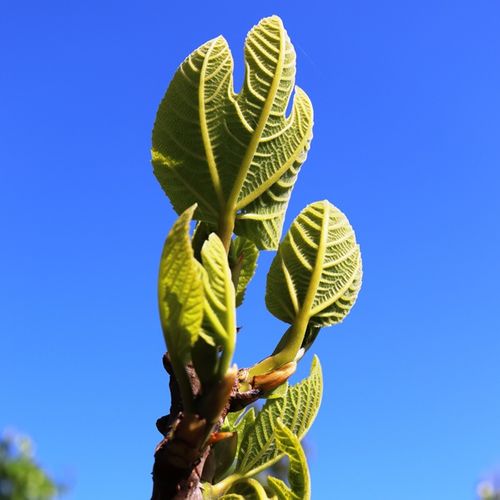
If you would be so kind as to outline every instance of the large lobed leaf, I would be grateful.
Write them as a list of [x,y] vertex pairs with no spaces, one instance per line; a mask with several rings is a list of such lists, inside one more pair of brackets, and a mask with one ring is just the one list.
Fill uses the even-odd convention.
[[281,419],[283,423],[298,439],[302,439],[312,424],[318,412],[322,396],[322,376],[321,367],[318,359],[315,355],[311,368],[310,375],[299,383],[289,387],[284,397],[271,399],[267,401],[255,420],[253,427],[247,428],[239,448],[237,464],[235,469],[238,474],[253,475],[270,466],[282,457],[284,453],[276,444],[277,419]]
[[231,53],[223,36],[209,41],[191,54],[181,65],[175,75],[158,110],[153,132],[152,158],[155,173],[178,213],[194,203],[199,203],[195,218],[219,226],[236,217],[235,232],[250,239],[260,248],[276,248],[280,238],[284,216],[296,177],[306,155],[312,135],[313,112],[310,102],[306,94],[296,86],[290,115],[286,117],[286,110],[294,87],[295,73],[295,52],[279,17],[273,16],[263,20],[249,32],[245,45],[245,80],[240,94],[235,94],[233,88],[233,62]]
[[294,221],[281,244],[273,261],[268,275],[266,293],[266,304],[271,313],[280,319],[291,324],[301,321],[313,329],[331,325],[341,321],[349,312],[355,301],[361,285],[362,269],[360,250],[353,230],[344,214],[326,200],[313,203],[304,209]]
[[183,212],[173,226],[165,242],[160,263],[158,286],[158,298],[161,323],[168,351],[182,362],[188,361],[191,349],[199,336],[204,312],[204,290],[202,278],[203,272],[202,266],[194,257],[189,234],[189,225],[196,206],[192,206]]

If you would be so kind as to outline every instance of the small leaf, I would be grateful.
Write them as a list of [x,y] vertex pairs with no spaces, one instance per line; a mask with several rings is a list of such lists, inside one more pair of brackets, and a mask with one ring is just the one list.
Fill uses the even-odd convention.
[[[290,488],[287,488],[289,492],[289,498],[293,500],[310,500],[310,480],[306,457],[298,438],[278,419],[275,434],[278,449],[288,455],[290,461],[288,475]],[[279,492],[283,492],[282,485],[278,484],[275,478],[269,478],[270,487],[277,486],[276,493],[280,496]]]
[[235,292],[225,250],[218,236],[213,232],[202,247],[201,254],[204,272],[203,279],[205,294],[205,311],[203,322],[203,328],[204,336],[213,339],[214,343],[225,348],[234,347],[236,331],[235,314]]
[[161,258],[158,283],[158,295],[160,319],[168,351],[182,362],[187,362],[190,357],[190,351],[200,333],[203,315],[204,295],[201,266],[194,257],[189,234],[189,225],[196,206],[192,206],[183,212],[175,223],[166,239]]
[[233,269],[233,282],[236,283],[236,307],[240,306],[243,302],[246,289],[256,270],[259,252],[257,248],[249,239],[241,237],[237,237],[231,242],[230,257],[233,264],[231,266]]
[[266,479],[268,479],[268,483],[273,492],[274,492],[279,500],[293,500],[294,498],[292,493],[288,487],[285,482],[278,478],[270,476]]
[[201,255],[201,250],[205,242],[208,238],[211,233],[215,232],[215,228],[207,223],[203,222],[198,222],[195,227],[192,237],[192,244],[195,258],[201,263],[202,260]]
[[[237,449],[235,456],[238,455],[241,444],[245,438],[245,437],[248,432],[252,432],[253,427],[256,417],[255,408],[251,407],[250,408],[236,413],[229,413],[222,428],[223,431],[236,432],[238,437]],[[237,418],[231,417],[237,414]]]
[[315,355],[312,363],[310,375],[299,383],[289,387],[285,397],[267,400],[264,406],[257,416],[253,426],[248,429],[243,438],[238,454],[238,461],[235,469],[238,474],[253,475],[265,469],[280,459],[283,455],[276,445],[275,433],[276,429],[276,421],[279,417],[283,422],[299,439],[303,438],[312,424],[318,412],[322,396],[322,378],[321,367],[318,359]]
[[213,477],[213,481],[216,482],[220,481],[225,476],[232,465],[236,456],[238,447],[238,434],[236,433],[232,436],[217,443],[213,446],[211,451],[214,455],[215,471]]
[[266,293],[266,304],[270,312],[278,318],[290,324],[300,323],[318,328],[339,323],[348,314],[356,299],[361,285],[362,269],[360,251],[353,230],[344,214],[326,200],[314,203],[305,208],[294,221],[281,244],[273,261],[268,275]]
[[251,407],[237,412],[228,413],[221,428],[221,432],[234,432],[235,439],[228,439],[216,444],[214,448],[216,459],[216,472],[214,476],[214,481],[218,482],[226,475],[238,453],[241,442],[246,432],[252,425],[255,420],[255,409]]

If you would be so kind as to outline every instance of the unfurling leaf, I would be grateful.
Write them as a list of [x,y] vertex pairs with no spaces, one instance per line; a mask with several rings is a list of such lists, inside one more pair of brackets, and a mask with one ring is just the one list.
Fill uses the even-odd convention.
[[184,211],[177,220],[166,239],[161,257],[158,284],[158,295],[160,319],[168,351],[180,361],[184,363],[189,360],[190,352],[200,333],[203,316],[204,302],[204,294],[202,276],[203,270],[199,262],[194,258],[189,233],[189,226],[195,207],[193,206]]
[[274,477],[269,477],[268,480],[269,485],[278,496],[279,500],[310,500],[310,480],[306,457],[298,438],[278,419],[276,423],[275,437],[278,449],[289,457],[290,462],[288,476],[290,487],[289,489],[284,482]]
[[216,464],[215,468],[214,481],[216,482],[221,480],[231,467],[238,453],[239,448],[244,437],[247,431],[252,429],[253,424],[255,420],[255,409],[252,407],[236,412],[228,413],[221,428],[221,432],[230,432],[234,433],[232,438],[226,440],[216,444],[213,449]]
[[279,417],[298,439],[302,439],[312,424],[318,412],[322,396],[322,375],[321,368],[318,358],[314,357],[309,376],[299,383],[289,387],[284,397],[267,400],[263,408],[258,414],[252,427],[248,428],[243,438],[238,454],[238,461],[236,467],[237,473],[249,476],[260,472],[280,459],[283,455],[283,451],[276,446],[276,422]]
[[235,346],[236,336],[235,301],[235,293],[226,253],[220,238],[214,232],[208,236],[201,249],[202,272],[205,301],[202,325],[198,341],[193,350],[193,363],[202,384],[207,385],[214,383],[225,375],[230,365]]
[[205,294],[205,313],[203,323],[203,335],[212,339],[216,345],[225,347],[229,345],[234,346],[236,332],[235,315],[235,292],[225,251],[220,238],[213,232],[202,247],[201,254],[204,272],[203,279]]
[[244,480],[237,483],[231,488],[230,493],[241,495],[245,500],[270,500],[264,488],[258,480],[250,478]]
[[256,270],[259,252],[256,246],[249,239],[242,237],[236,237],[231,243],[230,252],[229,256],[232,263],[232,275],[236,288],[236,307],[240,306],[243,302],[246,289]]
[[304,209],[294,221],[280,246],[271,266],[267,279],[266,304],[271,313],[281,320],[294,325],[300,322],[304,333],[307,326],[314,333],[314,329],[339,323],[349,312],[355,301],[361,285],[362,268],[360,251],[353,230],[344,214],[326,200],[313,203]]
[[227,249],[233,231],[252,240],[259,248],[276,248],[280,238],[284,216],[296,177],[306,155],[312,135],[312,107],[306,94],[296,86],[290,115],[286,117],[286,110],[294,87],[295,73],[295,52],[279,17],[273,16],[263,20],[249,32],[245,45],[245,60],[246,72],[243,87],[237,95],[233,88],[233,58],[224,37],[211,40],[192,53],[179,67],[159,108],[153,132],[152,158],[155,174],[178,213],[194,203],[199,204],[194,218],[213,224]]

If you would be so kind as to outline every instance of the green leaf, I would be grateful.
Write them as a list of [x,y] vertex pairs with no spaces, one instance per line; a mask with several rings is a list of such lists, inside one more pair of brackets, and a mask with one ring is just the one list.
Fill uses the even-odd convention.
[[274,492],[279,500],[292,500],[292,493],[288,487],[285,482],[280,479],[275,477],[269,476],[268,479],[268,483],[273,492]]
[[198,222],[195,227],[192,237],[192,245],[194,253],[195,258],[200,262],[202,261],[201,254],[201,250],[205,242],[208,238],[211,233],[215,232],[215,228],[204,222]]
[[222,495],[224,496],[220,497],[220,500],[245,500],[245,497],[241,495],[233,493],[228,493],[230,494]]
[[[283,482],[276,478],[270,477],[268,479],[269,484],[278,496],[278,498],[284,498],[294,500],[310,500],[310,480],[306,457],[298,438],[278,419],[276,423],[276,429],[275,436],[278,449],[288,455],[290,462],[288,476],[290,487],[289,489]],[[285,492],[282,488],[286,488]]]
[[238,445],[238,435],[235,433],[230,437],[218,442],[213,445],[210,453],[213,454],[214,466],[215,471],[213,475],[213,481],[217,482],[225,477],[233,464],[236,456]]
[[255,418],[255,410],[252,406],[250,409],[246,408],[238,412],[234,412],[228,413],[221,428],[221,432],[234,432],[234,438],[229,438],[218,443],[213,448],[216,460],[216,471],[214,475],[214,481],[219,482],[230,470],[236,456],[237,456],[241,441],[247,430],[251,428]]
[[266,399],[270,399],[281,398],[286,397],[287,391],[288,393],[288,386],[289,388],[288,380],[277,387],[273,390],[265,394],[264,396]]
[[244,434],[249,427],[250,429],[256,419],[255,412],[255,408],[251,407],[249,408],[245,408],[237,412],[228,413],[222,426],[221,431],[226,432],[237,432],[240,436]]
[[234,413],[228,413],[228,414],[220,431],[231,432],[237,432],[238,439],[235,457],[238,455],[241,444],[247,433],[252,431],[255,420],[256,419],[255,408],[251,407],[249,409],[245,409]]
[[192,206],[184,211],[175,223],[166,239],[161,257],[158,284],[158,295],[160,319],[168,351],[181,362],[187,362],[190,357],[190,352],[200,333],[203,316],[204,302],[204,294],[202,276],[203,271],[201,266],[194,257],[189,234],[189,225],[196,206]]
[[281,21],[277,16],[264,19],[249,32],[245,45],[245,77],[243,87],[239,94],[235,94],[233,88],[233,58],[224,37],[215,38],[194,51],[179,67],[158,110],[153,132],[152,158],[155,174],[178,213],[196,202],[198,206],[195,218],[218,226],[218,232],[227,248],[234,227],[235,232],[250,239],[260,248],[276,248],[280,238],[284,216],[296,177],[306,155],[312,135],[313,109],[306,94],[296,86],[290,115],[286,117],[286,109],[294,88],[295,72],[295,52]]
[[249,239],[241,237],[236,237],[231,243],[230,254],[230,258],[232,262],[231,268],[233,269],[233,282],[236,283],[236,307],[240,306],[243,302],[246,289],[256,270],[259,252],[256,246]]
[[237,483],[231,488],[230,493],[241,495],[245,500],[268,500],[268,496],[263,486],[255,479],[248,478]]
[[225,250],[220,239],[216,234],[212,233],[202,247],[201,254],[203,267],[206,272],[202,274],[205,293],[205,317],[203,323],[205,335],[213,338],[216,344],[224,346],[229,343],[234,344],[234,338],[236,333],[235,312],[235,292]]
[[362,268],[360,251],[353,230],[344,214],[326,200],[313,203],[304,209],[294,221],[281,244],[273,261],[268,275],[266,293],[266,304],[270,312],[281,320],[291,324],[301,322],[304,327],[324,327],[340,322],[348,314],[356,299],[361,285]]
[[252,427],[248,429],[244,436],[239,450],[236,468],[236,473],[251,476],[265,469],[277,461],[283,456],[283,452],[276,445],[277,421],[278,417],[300,440],[306,434],[313,422],[318,412],[322,396],[322,374],[319,359],[315,356],[312,363],[310,375],[299,383],[289,387],[284,397],[267,400],[264,406],[258,415]]
[[225,250],[220,239],[216,234],[212,233],[202,247],[201,254],[203,266],[203,281],[205,297],[204,315],[201,334],[207,343],[222,347],[221,365],[220,374],[224,375],[229,367],[235,345],[236,328],[235,307],[235,292]]

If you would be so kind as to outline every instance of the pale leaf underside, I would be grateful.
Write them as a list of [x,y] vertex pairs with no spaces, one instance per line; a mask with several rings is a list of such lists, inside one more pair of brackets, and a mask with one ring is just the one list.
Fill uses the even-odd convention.
[[194,257],[189,234],[189,226],[195,206],[185,210],[175,223],[167,237],[161,257],[158,284],[158,297],[161,322],[168,350],[184,361],[188,359],[190,350],[196,341],[200,331],[203,314],[204,295],[201,266]]
[[313,203],[304,209],[294,221],[281,244],[271,266],[268,276],[266,295],[266,304],[271,313],[283,321],[292,324],[300,317],[305,317],[311,327],[324,327],[340,322],[349,312],[355,301],[361,284],[362,270],[360,251],[353,230],[344,214],[326,200]]
[[231,272],[229,268],[225,251],[221,241],[216,234],[212,233],[202,247],[201,254],[204,269],[203,278],[205,294],[205,311],[203,323],[203,336],[213,340],[214,345],[234,345],[236,332],[235,315],[235,292],[231,277]]
[[216,225],[228,217],[236,217],[235,232],[249,238],[260,248],[276,248],[280,237],[285,210],[300,166],[305,159],[312,133],[312,107],[306,94],[296,87],[290,115],[286,117],[286,110],[294,87],[295,73],[295,52],[280,19],[275,16],[263,20],[249,32],[245,45],[245,77],[242,90],[236,95],[233,89],[233,60],[228,45],[222,36],[209,41],[191,54],[181,65],[174,77],[159,108],[153,132],[153,162],[155,173],[178,213],[197,201],[198,207],[195,217]]
[[257,248],[249,239],[242,237],[237,237],[232,241],[230,253],[232,259],[235,263],[236,268],[238,269],[236,295],[236,305],[237,307],[241,305],[244,299],[246,289],[254,274],[256,269],[259,252]]
[[253,426],[249,428],[243,437],[239,451],[237,464],[235,470],[240,474],[253,475],[273,464],[283,456],[283,452],[276,446],[275,431],[278,417],[289,430],[300,439],[305,435],[315,418],[320,406],[322,394],[322,375],[319,360],[315,357],[308,377],[299,383],[289,387],[285,397],[268,400],[262,409],[258,414]]
[[273,477],[268,478],[269,484],[278,496],[279,500],[310,500],[310,480],[306,457],[299,440],[279,419],[276,426],[275,435],[278,449],[286,454],[290,460],[288,476],[290,488],[282,481]]

